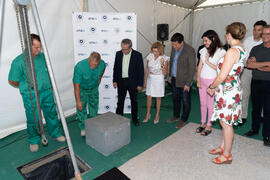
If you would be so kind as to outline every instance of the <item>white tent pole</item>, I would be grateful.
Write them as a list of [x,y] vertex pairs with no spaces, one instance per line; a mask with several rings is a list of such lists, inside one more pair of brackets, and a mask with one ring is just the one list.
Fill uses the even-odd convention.
[[245,0],[247,1],[242,1],[234,2],[226,3],[214,5],[205,6],[201,7],[198,7],[199,5],[195,7],[195,10],[200,9],[212,8],[219,7],[229,6],[238,5],[246,4],[250,3],[261,2],[267,1],[265,0]]
[[[3,20],[4,12],[5,0],[0,0],[0,51],[1,52],[3,52],[1,51],[2,45],[2,41],[3,37],[2,39],[3,29]],[[0,58],[1,57],[1,53],[0,52],[0,54]]]
[[79,180],[81,177],[75,157],[72,144],[67,126],[64,114],[62,107],[60,98],[57,87],[55,79],[53,75],[53,72],[49,55],[47,48],[46,42],[44,36],[44,35],[41,24],[35,1],[36,0],[31,0],[32,8],[32,10],[37,27],[41,40],[45,57],[48,70],[52,85],[54,94],[55,96],[56,102],[59,112],[62,124],[65,134],[67,141],[68,146],[71,158],[75,173],[75,178]]
[[191,45],[193,41],[193,28],[194,24],[193,26],[194,18],[194,11],[192,8],[190,15],[190,19],[189,22],[190,20],[189,27],[189,39]]
[[88,12],[88,0],[82,0],[82,11],[84,12]]

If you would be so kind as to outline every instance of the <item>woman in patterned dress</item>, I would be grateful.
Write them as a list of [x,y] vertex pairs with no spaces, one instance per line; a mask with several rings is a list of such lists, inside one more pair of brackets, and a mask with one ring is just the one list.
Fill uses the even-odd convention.
[[147,123],[151,116],[150,113],[152,101],[152,97],[156,97],[156,113],[155,117],[154,124],[157,124],[159,121],[159,116],[161,103],[161,99],[164,95],[165,87],[165,82],[164,77],[167,73],[168,69],[168,59],[164,54],[164,49],[163,45],[159,42],[154,42],[156,43],[153,43],[151,48],[151,52],[147,57],[147,63],[146,67],[145,76],[144,87],[146,87],[147,103],[147,113],[145,118],[142,122]]
[[214,111],[211,120],[214,121],[219,120],[222,127],[222,141],[220,146],[216,149],[209,151],[210,154],[221,155],[213,159],[213,162],[217,164],[228,164],[232,162],[231,150],[234,136],[234,132],[233,125],[237,125],[242,122],[241,117],[241,104],[242,92],[240,84],[240,74],[244,67],[244,61],[246,57],[246,54],[243,48],[241,41],[244,37],[246,33],[246,28],[244,24],[239,22],[234,22],[226,27],[226,41],[231,47],[227,52],[224,58],[220,59],[217,68],[218,75],[214,81],[207,90],[210,95],[215,95],[215,102]]

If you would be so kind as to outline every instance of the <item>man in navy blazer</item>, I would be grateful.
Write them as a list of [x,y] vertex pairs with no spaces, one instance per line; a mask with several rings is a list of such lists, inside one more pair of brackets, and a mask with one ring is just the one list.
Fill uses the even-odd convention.
[[116,113],[117,114],[123,115],[124,103],[127,92],[128,91],[130,96],[131,104],[131,110],[133,123],[137,126],[139,125],[138,118],[138,110],[137,97],[138,91],[142,90],[144,78],[144,67],[142,55],[141,53],[132,49],[132,41],[129,39],[123,39],[121,43],[121,51],[117,51],[115,58],[113,73],[113,84],[114,88],[118,88],[118,99]]

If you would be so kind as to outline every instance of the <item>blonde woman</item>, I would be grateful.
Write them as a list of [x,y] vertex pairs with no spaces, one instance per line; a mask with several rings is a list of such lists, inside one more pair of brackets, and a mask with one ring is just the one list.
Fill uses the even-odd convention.
[[151,112],[152,98],[153,97],[157,98],[156,99],[156,113],[154,123],[155,124],[159,122],[159,117],[161,102],[161,97],[164,97],[165,85],[164,77],[167,73],[168,69],[168,63],[167,59],[164,55],[164,49],[163,45],[159,42],[154,42],[156,43],[153,43],[151,48],[151,52],[147,57],[147,63],[146,67],[145,76],[144,87],[146,87],[147,103],[147,113],[145,118],[143,121],[144,123],[148,122],[151,117],[150,110]]

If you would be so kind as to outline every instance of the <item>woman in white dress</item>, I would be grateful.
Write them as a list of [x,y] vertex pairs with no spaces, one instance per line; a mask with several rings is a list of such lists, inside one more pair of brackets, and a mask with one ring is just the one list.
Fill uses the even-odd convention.
[[167,73],[168,69],[168,60],[164,55],[164,49],[163,45],[159,42],[154,42],[156,43],[153,43],[151,48],[151,52],[147,57],[147,63],[145,72],[145,76],[144,87],[146,87],[147,103],[147,113],[145,118],[142,122],[147,123],[151,116],[150,112],[152,103],[152,97],[156,97],[156,114],[155,118],[154,123],[155,124],[159,122],[159,117],[161,102],[161,97],[164,97],[165,86],[165,82],[164,77]]

